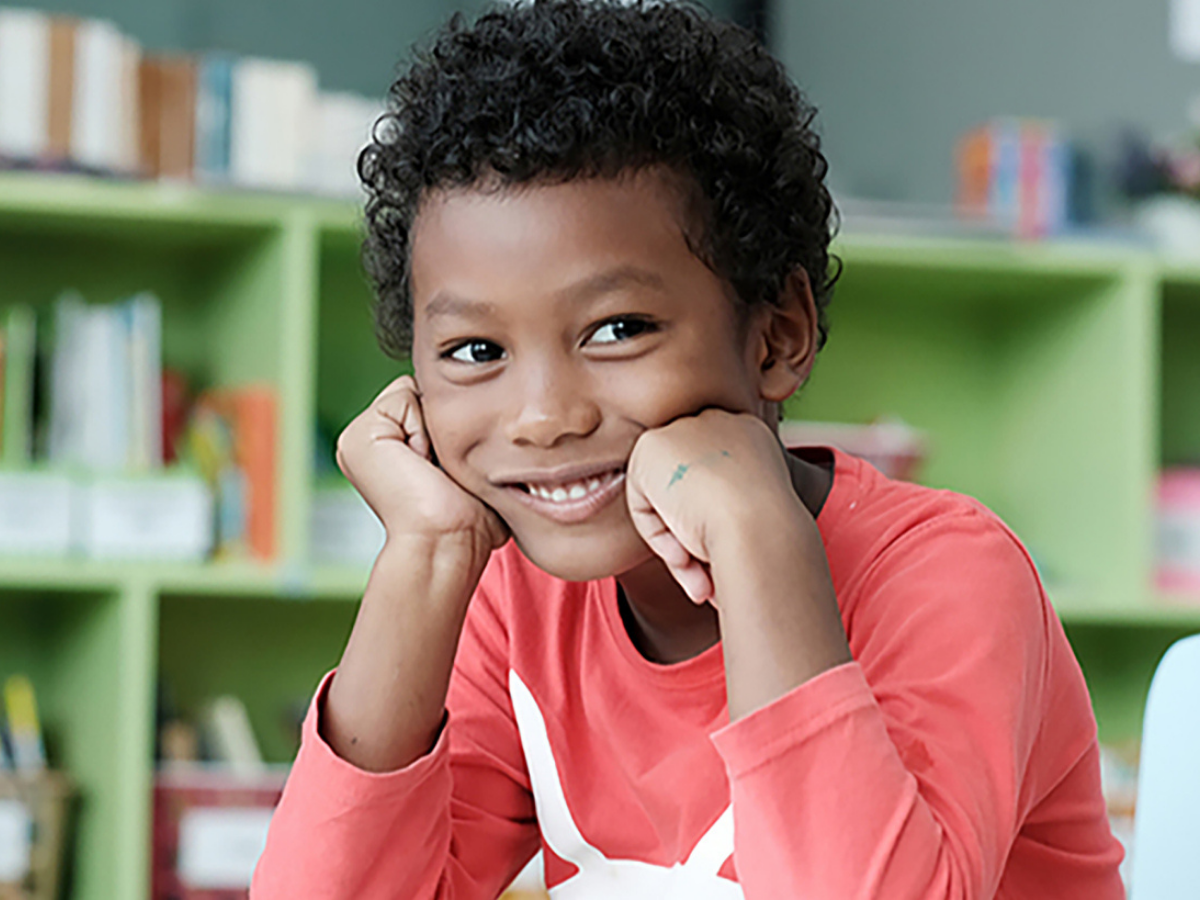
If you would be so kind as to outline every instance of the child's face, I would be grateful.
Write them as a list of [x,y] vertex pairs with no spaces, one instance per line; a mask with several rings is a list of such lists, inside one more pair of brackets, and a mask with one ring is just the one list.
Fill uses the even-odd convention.
[[[505,520],[523,552],[545,571],[570,580],[595,579],[625,572],[651,557],[628,517],[621,473],[640,434],[708,407],[765,415],[760,386],[762,316],[739,317],[727,287],[685,243],[681,200],[658,173],[645,172],[617,180],[590,180],[493,192],[465,191],[436,195],[421,208],[412,238],[413,360],[428,430],[442,468]],[[550,495],[559,488],[559,503],[530,490],[531,482]]]

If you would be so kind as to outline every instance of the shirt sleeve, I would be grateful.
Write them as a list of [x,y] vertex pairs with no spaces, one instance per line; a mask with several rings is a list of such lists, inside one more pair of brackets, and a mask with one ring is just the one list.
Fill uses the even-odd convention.
[[379,774],[360,770],[335,754],[320,734],[319,721],[330,674],[324,679],[310,707],[303,728],[301,746],[270,827],[265,849],[256,869],[250,893],[253,900],[494,900],[537,850],[538,836],[533,803],[505,683],[504,629],[481,588],[471,604],[456,660],[447,702],[447,720],[431,752],[402,769]]
[[[1024,549],[1001,524],[980,513],[933,518],[897,540],[878,557],[851,599],[847,624],[854,661],[827,671],[712,735],[730,778],[735,818],[735,866],[747,900],[794,897],[894,900],[990,900],[996,895],[1014,839],[1040,785],[1067,774],[1071,761],[1056,773],[1031,770],[1057,764],[1034,754],[1048,699],[1063,696],[1050,682],[1054,639],[1065,642]],[[1095,742],[1094,720],[1084,691],[1074,694],[1075,747],[1055,750],[1053,759],[1081,758]],[[1097,877],[1060,897],[1120,897],[1119,879]]]

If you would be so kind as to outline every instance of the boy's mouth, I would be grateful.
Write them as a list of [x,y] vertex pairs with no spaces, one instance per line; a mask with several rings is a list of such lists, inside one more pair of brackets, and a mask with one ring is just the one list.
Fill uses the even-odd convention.
[[590,518],[623,493],[625,477],[624,466],[614,467],[610,465],[602,469],[554,476],[537,477],[529,476],[524,480],[508,482],[505,486],[517,500],[534,511],[561,524],[573,524]]

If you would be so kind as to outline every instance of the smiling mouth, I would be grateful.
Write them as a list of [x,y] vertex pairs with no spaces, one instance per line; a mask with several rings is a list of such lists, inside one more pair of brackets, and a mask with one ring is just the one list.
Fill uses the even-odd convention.
[[613,482],[623,478],[625,472],[621,469],[615,469],[609,472],[586,478],[554,485],[540,484],[520,484],[516,486],[527,494],[552,503],[560,504],[585,500],[590,496],[603,492]]
[[569,481],[553,483],[545,482],[536,483],[520,482],[509,485],[509,489],[522,504],[543,516],[561,524],[575,524],[591,518],[624,492],[625,468],[615,468],[608,471]]

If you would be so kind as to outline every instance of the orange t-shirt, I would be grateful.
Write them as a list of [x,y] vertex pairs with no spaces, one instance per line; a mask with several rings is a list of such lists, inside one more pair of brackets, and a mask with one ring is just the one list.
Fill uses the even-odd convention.
[[834,451],[834,484],[817,518],[854,661],[825,672],[730,725],[720,644],[681,664],[652,664],[637,652],[621,622],[615,580],[567,583],[538,570],[511,544],[493,555],[470,607],[449,693],[447,723],[431,753],[398,772],[367,774],[336,756],[317,733],[324,682],[306,721],[303,741],[251,888],[254,900],[434,900],[492,900],[540,847],[552,896],[565,900],[746,898],[750,900],[989,898],[1108,900],[1125,896],[1117,869],[1123,850],[1111,834],[1100,789],[1096,729],[1084,680],[1027,552],[1006,526],[980,503],[957,494],[889,480],[860,459]]

